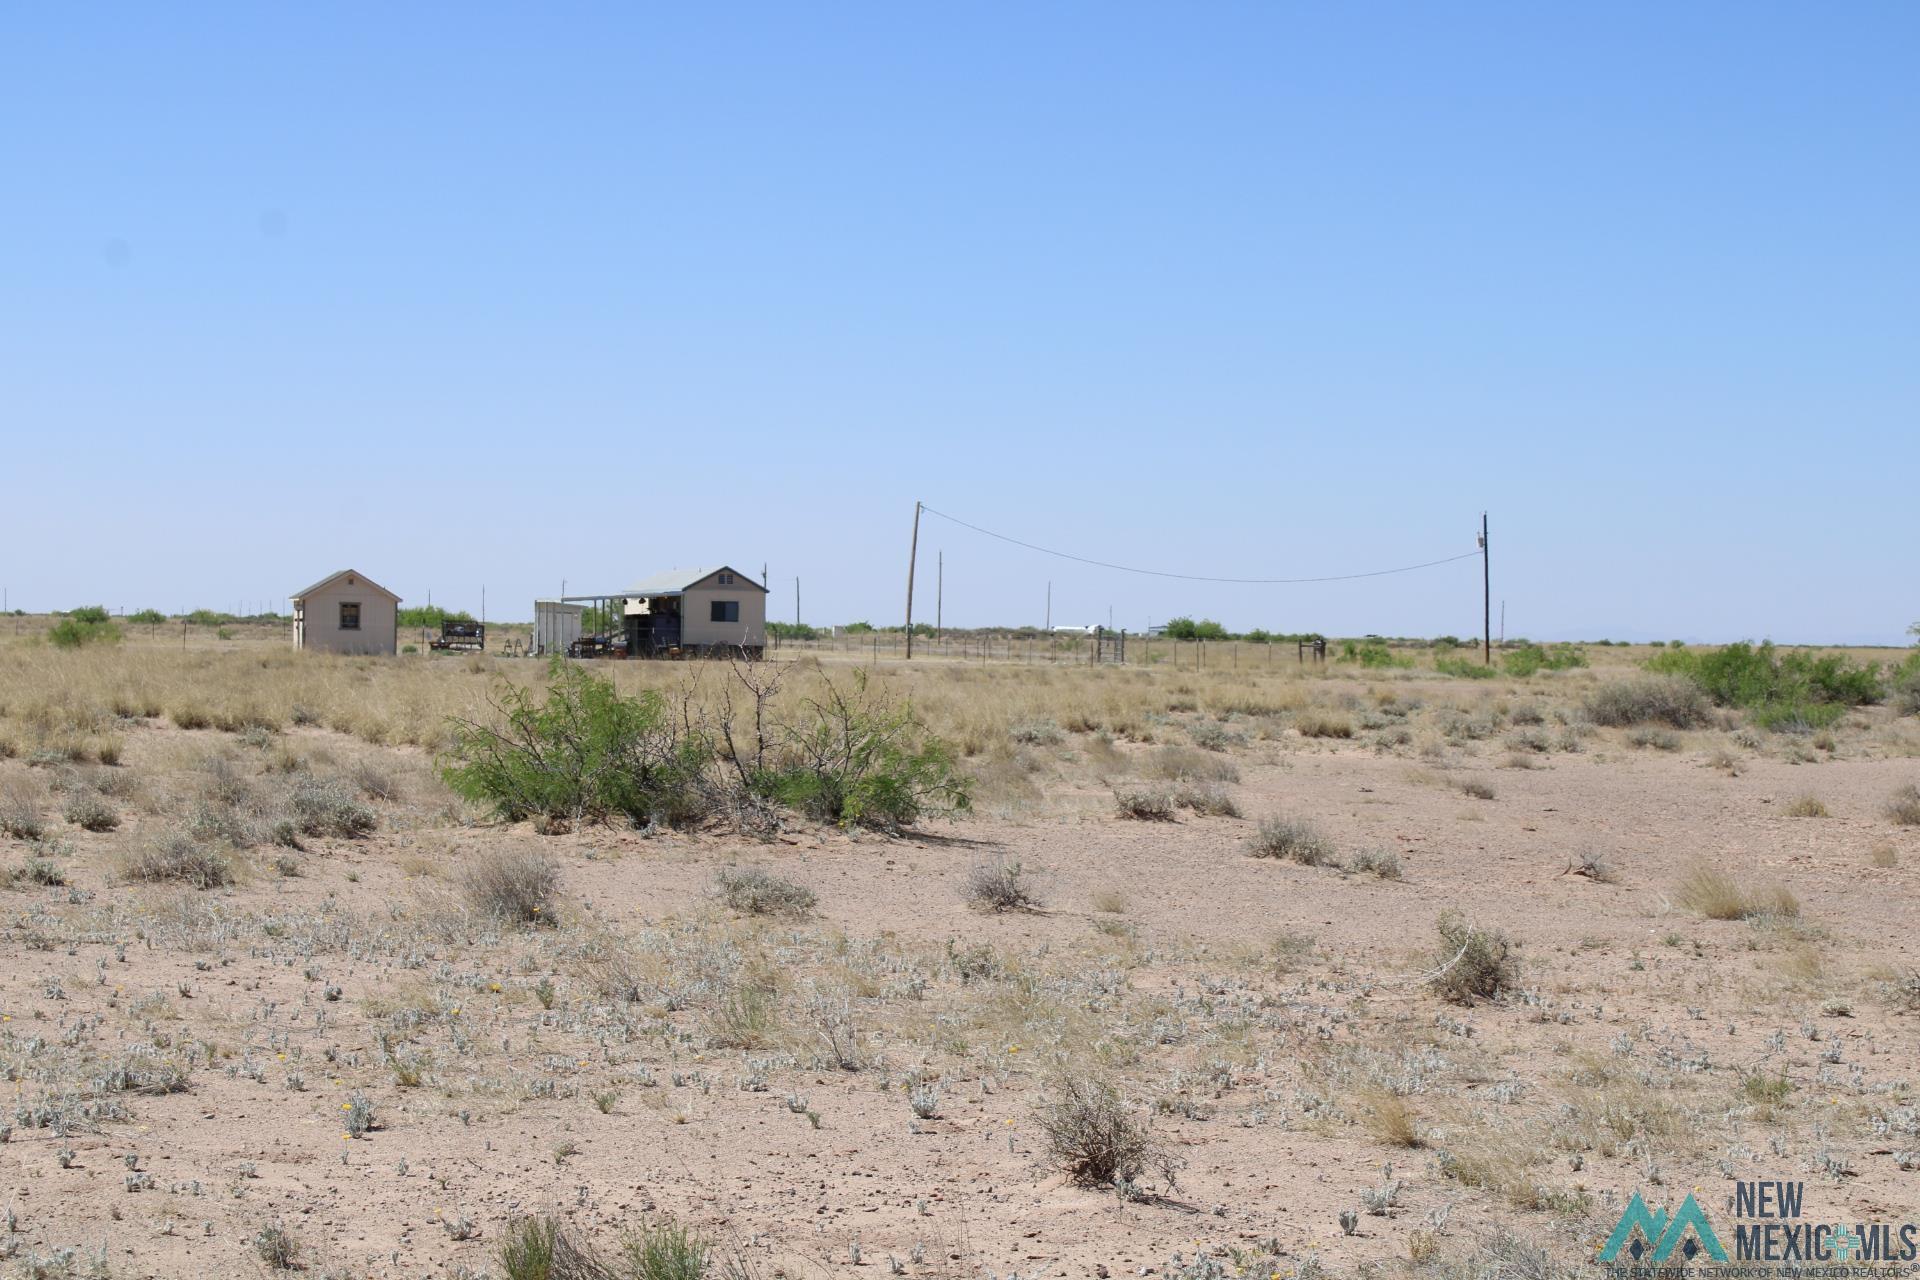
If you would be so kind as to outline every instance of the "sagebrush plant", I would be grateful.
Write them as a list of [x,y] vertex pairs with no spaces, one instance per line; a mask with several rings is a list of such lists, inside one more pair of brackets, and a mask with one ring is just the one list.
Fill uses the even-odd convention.
[[1177,1184],[1177,1175],[1184,1163],[1126,1106],[1116,1088],[1103,1080],[1073,1075],[1056,1082],[1050,1096],[1036,1108],[1035,1118],[1047,1141],[1049,1152],[1075,1180],[1088,1185],[1113,1185],[1131,1189],[1148,1175],[1157,1175],[1170,1189]]
[[1254,857],[1290,860],[1309,866],[1325,865],[1336,861],[1336,852],[1332,843],[1315,825],[1304,819],[1275,816],[1262,819],[1248,843],[1249,853]]
[[1457,911],[1446,911],[1437,918],[1436,925],[1441,944],[1435,956],[1437,964],[1428,981],[1443,998],[1460,1005],[1495,998],[1518,982],[1518,963],[1511,940],[1503,932],[1477,924]]
[[1163,787],[1153,786],[1123,786],[1114,788],[1113,795],[1117,814],[1124,818],[1153,821],[1172,821],[1175,815],[1175,798],[1173,792]]
[[1028,872],[1018,860],[1001,859],[988,863],[976,864],[969,872],[962,886],[962,895],[970,905],[995,912],[1022,910],[1038,910],[1043,904]]
[[212,889],[232,883],[234,876],[233,864],[219,849],[184,832],[172,832],[159,835],[141,847],[123,856],[120,866],[121,875],[128,880],[183,883],[199,889]]
[[38,789],[22,779],[12,779],[0,790],[0,833],[20,840],[39,840],[45,833],[45,823]]
[[1910,783],[1902,786],[1892,794],[1885,807],[1886,816],[1896,824],[1906,826],[1920,826],[1920,785]]
[[807,887],[775,875],[762,868],[733,869],[724,868],[715,873],[716,888],[728,908],[752,915],[804,915],[812,910],[817,900],[815,893]]
[[478,912],[507,922],[550,926],[558,924],[556,909],[560,875],[559,865],[539,849],[497,850],[479,855],[468,861],[461,872],[461,885],[468,902]]
[[63,810],[63,815],[67,821],[88,831],[96,833],[112,831],[120,825],[120,815],[102,795],[89,790],[76,790],[68,798]]
[[1676,729],[1688,729],[1709,723],[1711,712],[1706,696],[1691,682],[1675,676],[1655,675],[1636,677],[1604,684],[1589,694],[1584,703],[1585,714],[1597,725],[1622,727],[1646,724],[1663,724]]

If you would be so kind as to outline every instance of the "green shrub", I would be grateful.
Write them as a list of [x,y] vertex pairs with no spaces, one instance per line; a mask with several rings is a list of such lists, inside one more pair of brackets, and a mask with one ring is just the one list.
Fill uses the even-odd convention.
[[1175,640],[1224,640],[1230,637],[1223,624],[1211,619],[1194,620],[1188,617],[1175,617],[1166,623],[1164,633],[1167,638]]
[[1382,641],[1376,640],[1358,641],[1348,640],[1342,642],[1338,662],[1356,662],[1363,667],[1372,669],[1406,667],[1413,665],[1411,659],[1397,655]]
[[748,775],[753,792],[818,820],[884,829],[900,829],[926,816],[963,812],[971,807],[971,781],[958,768],[951,746],[929,734],[909,704],[895,704],[870,689],[867,673],[856,670],[851,695],[826,680],[824,696],[805,700],[798,724],[785,725],[768,760]]
[[640,826],[657,821],[676,826],[705,815],[708,807],[701,794],[701,774],[711,754],[692,735],[674,725],[659,691],[643,690],[632,698],[620,696],[613,683],[555,657],[549,667],[550,684],[545,691],[504,685],[494,704],[505,722],[498,728],[456,719],[444,778],[456,793],[514,821],[540,816],[573,820],[623,817]]
[[1437,673],[1457,677],[1471,679],[1493,679],[1498,673],[1496,669],[1480,661],[1456,658],[1437,658],[1433,666]]
[[75,649],[96,643],[116,643],[122,638],[121,629],[113,622],[105,607],[95,605],[77,608],[50,629],[47,635],[47,640],[58,648]]
[[1693,682],[1719,705],[1746,708],[1761,727],[1800,731],[1827,726],[1841,717],[1845,707],[1878,702],[1884,693],[1879,671],[1836,654],[1818,655],[1798,650],[1781,652],[1769,641],[1757,646],[1742,641],[1713,651],[1667,650],[1647,660],[1647,670],[1680,676]]
[[819,629],[809,624],[791,623],[770,621],[765,625],[768,633],[783,640],[798,640],[809,641],[819,639],[822,634]]
[[1920,649],[1892,669],[1889,676],[1889,693],[1895,712],[1900,715],[1920,715]]
[[128,616],[126,621],[133,624],[153,626],[163,623],[167,620],[166,615],[156,609],[146,608]]
[[1529,677],[1541,670],[1563,670],[1588,666],[1588,661],[1584,652],[1575,646],[1563,643],[1547,647],[1526,643],[1503,654],[1502,664],[1508,674],[1522,678]]
[[231,623],[236,620],[232,614],[201,608],[192,611],[185,616],[185,621],[197,626],[217,626]]

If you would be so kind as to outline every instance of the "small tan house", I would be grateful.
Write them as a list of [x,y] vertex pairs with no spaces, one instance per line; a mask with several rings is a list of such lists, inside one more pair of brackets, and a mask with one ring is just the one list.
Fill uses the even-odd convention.
[[397,611],[401,598],[354,570],[341,570],[291,597],[295,649],[344,654],[394,655],[397,648]]
[[743,651],[757,659],[765,650],[767,588],[746,575],[724,566],[671,570],[650,576],[626,589],[625,624],[629,655],[638,656],[677,651],[715,655]]

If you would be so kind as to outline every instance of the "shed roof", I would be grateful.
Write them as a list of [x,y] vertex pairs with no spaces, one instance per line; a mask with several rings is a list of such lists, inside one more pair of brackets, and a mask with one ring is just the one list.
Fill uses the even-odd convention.
[[679,594],[706,578],[723,571],[734,573],[737,580],[734,585],[765,591],[765,587],[745,574],[727,565],[667,570],[647,576],[625,589],[628,596],[658,596]]
[[354,585],[364,585],[399,602],[401,597],[354,570],[342,569],[291,595],[290,600],[299,601],[331,585],[341,578],[350,577],[356,579]]

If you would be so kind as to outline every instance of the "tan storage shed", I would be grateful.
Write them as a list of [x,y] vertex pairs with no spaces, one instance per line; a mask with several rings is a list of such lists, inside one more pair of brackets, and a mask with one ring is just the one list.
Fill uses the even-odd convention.
[[357,655],[394,655],[397,650],[397,611],[401,598],[356,571],[344,569],[291,596],[293,645],[298,650]]

